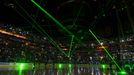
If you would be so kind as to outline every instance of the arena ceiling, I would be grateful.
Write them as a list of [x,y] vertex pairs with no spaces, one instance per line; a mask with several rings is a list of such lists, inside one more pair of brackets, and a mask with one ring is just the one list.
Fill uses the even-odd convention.
[[[89,29],[92,29],[98,36],[99,37],[109,39],[121,36],[134,34],[133,33],[134,29],[134,13],[133,6],[134,8],[134,1],[132,0],[34,0],[49,13],[65,27],[71,32],[78,37],[80,37],[82,39],[87,39],[91,38],[89,32],[90,34]],[[1,0],[0,3],[0,22],[6,24],[10,24],[16,27],[22,28],[22,29],[30,31],[35,33],[40,34],[41,33],[37,30],[42,30],[39,28],[42,28],[44,30],[40,32],[42,32],[45,30],[50,36],[55,37],[65,37],[70,36],[70,34],[66,33],[66,31],[59,26],[58,26],[56,22],[55,22],[49,17],[32,2],[30,1],[32,0]]]

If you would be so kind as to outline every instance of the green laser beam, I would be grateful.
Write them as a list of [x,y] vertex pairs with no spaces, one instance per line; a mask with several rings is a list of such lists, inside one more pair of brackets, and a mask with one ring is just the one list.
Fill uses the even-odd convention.
[[[57,48],[65,55],[67,56],[67,55],[56,43],[47,33],[45,33],[46,35],[45,35],[38,29],[36,28],[38,27],[34,26],[38,32],[40,32],[42,35],[46,37],[47,34],[48,39],[51,44],[52,44]],[[32,22],[31,22],[27,20],[29,23],[33,25]]]
[[73,23],[72,27],[76,24],[76,20],[77,21],[79,16],[83,6],[82,4],[77,14],[76,18]]
[[[62,26],[63,25],[59,23],[61,22],[59,22],[54,18],[47,12],[40,6],[35,2],[32,0],[33,3],[37,6],[44,12],[53,20],[58,24],[59,24],[59,26],[63,28],[65,30]],[[107,51],[104,49],[108,54],[109,54],[108,51]],[[66,31],[69,33],[71,32]],[[118,65],[117,66],[119,69]],[[116,64],[117,64],[117,63],[116,62]]]
[[[35,20],[36,20],[39,12],[39,8],[38,7],[35,15]],[[33,27],[32,25],[31,31],[33,31]],[[42,1],[44,0],[40,0],[40,4]]]
[[[76,18],[73,23],[72,27],[76,25],[76,21],[77,21],[81,11],[83,7],[83,3],[80,7],[80,8],[77,14]],[[74,41],[74,35],[72,35],[72,38],[69,51],[69,58],[71,54],[72,53],[70,53],[72,49],[73,39]]]
[[[49,36],[46,36],[49,37],[48,39],[50,43],[53,44],[56,48],[58,48],[62,53],[65,54],[65,56],[67,56],[67,54],[57,45],[56,42],[53,41],[52,38],[49,37]],[[36,29],[37,31],[40,32],[44,37],[45,35],[39,29]],[[32,24],[31,21],[30,24]],[[34,26],[36,28],[35,26]],[[28,21],[28,20],[27,20]],[[51,39],[51,40],[50,40]]]
[[[52,44],[57,48],[59,49],[57,50],[60,50],[66,57],[67,55],[59,46],[50,36],[46,33],[46,31],[41,28],[33,18],[29,16],[29,15],[25,10],[25,9],[20,6],[16,0],[15,0],[16,2],[19,6],[27,15],[28,16],[32,19],[32,20],[40,29],[37,28],[33,23],[28,20],[22,15],[20,14],[23,18],[27,20],[30,24],[34,26],[34,28],[44,36],[46,37],[46,35],[47,35],[49,42]],[[45,35],[40,31],[42,30],[45,34]]]
[[[110,54],[106,48],[103,48],[108,55],[112,60],[119,69],[121,71],[122,70],[117,63]],[[92,35],[101,46],[103,46],[101,43],[101,42],[91,30],[89,28],[89,30]]]
[[22,63],[20,64],[18,64],[16,68],[19,70],[19,74],[17,75],[23,75],[24,64]]
[[23,75],[22,72],[22,70],[19,70],[19,75]]
[[[46,14],[55,22],[63,29],[67,32],[70,34],[68,35],[75,35],[73,33],[68,30],[57,20],[45,10],[38,4],[33,0],[30,0],[39,8]],[[82,43],[80,39],[79,40],[76,36],[75,38],[78,42]],[[82,45],[83,45],[84,44],[82,44]]]
[[[68,33],[70,34],[68,35],[75,35],[73,33],[68,30],[57,20],[50,14],[38,4],[33,0],[30,0],[39,8],[47,15],[55,22],[64,30]],[[81,42],[76,36],[75,39],[76,39],[80,42]]]
[[[68,33],[70,34],[68,35],[75,35],[73,33],[68,30],[57,20],[44,9],[38,4],[33,0],[30,0],[39,8],[47,15],[55,22],[64,30]],[[78,42],[82,43],[80,39],[79,40],[76,36],[75,38]],[[84,44],[80,44],[82,45]]]
[[56,19],[44,9],[37,3],[33,0],[30,0],[39,8],[48,16],[57,24],[64,30],[68,33],[72,35],[74,34],[68,30]]
[[[35,15],[35,18],[36,20],[39,12],[39,9],[38,7]],[[41,2],[44,0],[40,0],[40,5],[41,3]]]
[[74,35],[72,35],[71,41],[70,45],[69,52],[68,56],[70,57],[70,53],[72,49],[74,37]]

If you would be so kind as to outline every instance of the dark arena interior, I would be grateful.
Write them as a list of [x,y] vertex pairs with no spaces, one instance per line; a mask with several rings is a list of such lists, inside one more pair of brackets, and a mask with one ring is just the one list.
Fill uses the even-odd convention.
[[134,0],[0,0],[0,60],[0,75],[134,75],[134,13]]

